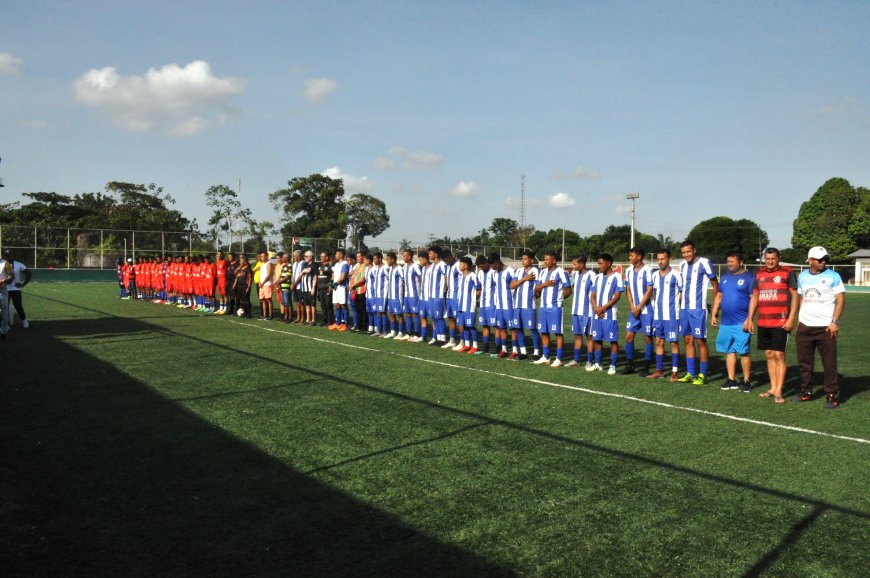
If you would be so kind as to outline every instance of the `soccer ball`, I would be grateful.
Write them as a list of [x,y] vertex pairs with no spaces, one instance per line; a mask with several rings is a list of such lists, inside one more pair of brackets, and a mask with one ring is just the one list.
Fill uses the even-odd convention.
[[245,311],[243,308],[239,308],[236,312],[237,316],[240,317],[244,317],[245,313]]

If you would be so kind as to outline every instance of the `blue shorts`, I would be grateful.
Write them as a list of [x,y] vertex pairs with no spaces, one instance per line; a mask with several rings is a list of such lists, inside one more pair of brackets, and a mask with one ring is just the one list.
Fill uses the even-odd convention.
[[678,320],[653,320],[652,331],[652,335],[657,338],[662,339],[671,343],[679,342],[679,324]]
[[606,341],[613,343],[618,342],[619,332],[618,321],[614,319],[602,319],[597,317],[593,319],[592,326],[592,333],[593,341],[599,342]]
[[577,337],[591,335],[592,329],[592,317],[588,316],[572,315],[572,332]]
[[418,312],[421,319],[429,317],[429,302],[421,298],[418,303]]
[[440,298],[431,298],[428,303],[428,310],[429,316],[433,319],[441,319],[445,318],[446,314],[446,301],[444,297]]
[[706,309],[694,309],[692,310],[684,309],[680,311],[680,318],[679,322],[680,332],[681,336],[689,336],[700,339],[706,339],[706,325],[707,313]]
[[541,333],[554,334],[559,335],[563,334],[563,309],[560,307],[539,308],[538,315],[538,331]]
[[403,311],[402,301],[398,299],[388,299],[388,305],[387,309],[388,313],[393,314],[401,314]]
[[652,336],[652,314],[649,313],[645,314],[642,313],[638,319],[630,313],[626,326],[626,331],[632,333],[641,333],[647,336]]
[[523,330],[529,329],[534,331],[537,327],[536,312],[534,308],[518,308],[514,310],[513,323],[513,327]]
[[513,310],[495,309],[494,312],[495,323],[494,326],[500,329],[505,329],[513,327]]
[[475,327],[475,311],[459,311],[457,314],[456,319],[459,326],[464,329],[470,329]]
[[478,321],[482,327],[491,327],[494,322],[494,311],[492,307],[479,307]]
[[405,296],[403,300],[403,313],[418,314],[418,297],[413,297]]
[[291,299],[291,290],[289,289],[282,289],[281,292],[282,299],[282,303],[286,308],[286,306],[290,306],[292,304]]
[[751,333],[745,332],[741,325],[721,325],[716,341],[716,348],[719,353],[735,353],[743,356],[749,354],[750,349]]
[[459,312],[458,301],[455,297],[448,297],[446,301],[447,313],[448,318],[456,318]]
[[374,301],[373,307],[375,312],[379,313],[383,313],[386,309],[385,304],[385,298],[381,297],[377,297]]

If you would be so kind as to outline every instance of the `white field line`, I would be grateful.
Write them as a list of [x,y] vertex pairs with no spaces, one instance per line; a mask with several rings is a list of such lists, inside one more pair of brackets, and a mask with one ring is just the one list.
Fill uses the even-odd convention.
[[870,444],[870,439],[845,436],[798,427],[774,423],[721,413],[645,399],[623,394],[595,390],[552,382],[450,363],[416,356],[339,342],[327,339],[264,327],[236,321],[229,320],[233,323],[240,325],[348,348],[388,354],[425,363],[502,377],[518,381],[571,390],[588,394],[616,398],[671,409],[704,415],[761,426],[826,437],[865,444]]

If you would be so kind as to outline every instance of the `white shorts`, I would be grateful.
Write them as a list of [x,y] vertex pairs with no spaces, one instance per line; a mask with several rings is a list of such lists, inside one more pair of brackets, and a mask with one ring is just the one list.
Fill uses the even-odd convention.
[[339,305],[347,305],[347,286],[338,286],[332,289],[332,303]]

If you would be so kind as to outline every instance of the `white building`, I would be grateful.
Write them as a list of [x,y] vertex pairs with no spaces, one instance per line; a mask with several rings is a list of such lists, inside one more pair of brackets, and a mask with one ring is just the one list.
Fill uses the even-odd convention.
[[853,283],[857,285],[870,286],[870,249],[860,249],[848,255],[848,256],[856,259],[855,266],[855,271]]

